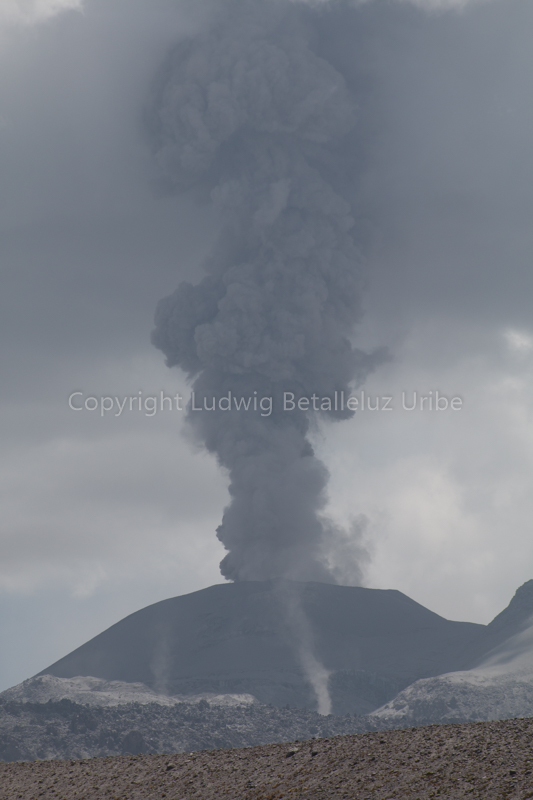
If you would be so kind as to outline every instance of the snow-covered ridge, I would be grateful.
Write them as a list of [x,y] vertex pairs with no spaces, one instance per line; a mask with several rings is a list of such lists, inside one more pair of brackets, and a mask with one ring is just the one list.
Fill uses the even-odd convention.
[[368,719],[388,723],[396,723],[398,727],[461,721],[482,721],[529,717],[533,717],[533,672],[502,674],[494,674],[466,671],[420,680],[401,692],[391,701],[370,715]]
[[82,705],[101,706],[116,706],[132,703],[138,703],[142,705],[153,703],[166,706],[173,706],[183,703],[193,704],[205,700],[209,705],[224,706],[248,705],[255,702],[255,698],[250,694],[224,694],[206,693],[184,696],[170,696],[157,693],[142,683],[129,683],[118,681],[108,681],[88,676],[80,676],[72,678],[60,678],[50,675],[44,675],[31,678],[1,693],[0,698],[7,701],[39,703],[54,702],[66,699]]
[[530,617],[525,623],[524,629],[513,635],[489,652],[479,665],[469,670],[452,672],[435,677],[418,680],[402,691],[393,699],[372,713],[369,717],[377,722],[396,723],[400,726],[459,721],[478,721],[533,717],[533,621]]

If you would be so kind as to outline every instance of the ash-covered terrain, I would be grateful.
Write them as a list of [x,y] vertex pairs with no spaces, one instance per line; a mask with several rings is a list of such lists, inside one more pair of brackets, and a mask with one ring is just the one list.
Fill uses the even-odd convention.
[[[82,758],[141,753],[162,753],[231,748],[439,723],[457,723],[533,716],[533,580],[520,587],[508,607],[487,626],[445,621],[400,593],[308,583],[300,586],[317,659],[323,659],[335,714],[317,714],[313,688],[298,660],[298,648],[291,644],[279,601],[270,583],[229,584],[160,603],[133,614],[46,670],[0,695],[0,761]],[[436,671],[455,661],[463,669]],[[300,706],[287,703],[287,697],[300,699]],[[408,682],[407,675],[425,676]],[[98,675],[82,674],[91,668]],[[165,675],[166,692],[160,683]],[[166,651],[166,663],[159,655]]]
[[74,703],[66,699],[37,704],[0,700],[0,761],[12,761],[62,759],[77,759],[126,754],[187,752],[201,750],[236,748],[282,741],[300,740],[366,731],[368,722],[350,715],[325,717],[307,710],[282,708],[255,703],[236,705],[214,705],[205,700],[194,703],[179,703],[172,705],[130,703],[116,706],[91,706]]

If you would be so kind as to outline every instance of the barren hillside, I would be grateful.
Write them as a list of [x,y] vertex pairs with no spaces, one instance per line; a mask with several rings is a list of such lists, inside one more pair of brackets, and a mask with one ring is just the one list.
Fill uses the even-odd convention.
[[132,800],[163,798],[186,800],[197,798],[206,800],[283,800],[288,797],[306,800],[358,800],[396,798],[407,800],[478,798],[485,800],[524,800],[533,796],[533,720],[523,719],[391,731],[238,749],[175,755],[127,756],[77,761],[15,763],[0,765],[0,800],[38,800],[101,800],[105,798]]

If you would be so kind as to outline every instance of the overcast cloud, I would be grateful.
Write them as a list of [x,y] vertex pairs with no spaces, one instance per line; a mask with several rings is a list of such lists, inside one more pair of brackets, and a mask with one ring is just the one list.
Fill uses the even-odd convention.
[[0,3],[0,21],[4,24],[20,24],[29,25],[41,22],[62,12],[72,10],[80,10],[82,7],[82,0],[3,0]]
[[[181,372],[167,369],[149,339],[156,303],[185,279],[197,283],[220,226],[215,210],[162,190],[141,114],[169,45],[205,26],[210,4],[136,0],[86,0],[82,9],[55,15],[60,3],[0,3],[0,20],[47,20],[45,24],[4,27],[0,57],[0,252],[2,273],[0,423],[1,429],[0,632],[9,649],[0,666],[0,689],[28,677],[118,619],[145,604],[222,581],[217,565],[225,553],[214,534],[227,501],[227,477],[183,435],[180,412],[106,414],[68,409],[69,394],[120,397],[189,394]],[[533,574],[531,475],[533,448],[531,401],[533,386],[532,260],[533,114],[530,101],[533,66],[530,44],[533,8],[521,0],[473,2],[458,13],[430,14],[399,0],[350,8],[340,3],[314,20],[316,49],[345,77],[358,102],[358,127],[347,157],[361,175],[356,184],[343,187],[356,211],[369,277],[364,316],[354,341],[359,348],[389,347],[393,359],[370,375],[364,387],[370,397],[393,396],[394,412],[359,412],[353,420],[322,425],[313,432],[317,450],[331,472],[329,514],[340,523],[364,529],[372,559],[366,567],[366,585],[400,589],[444,616],[486,622],[506,604],[517,586]],[[459,412],[403,411],[402,394],[438,392],[464,400]],[[426,3],[437,10],[452,3]]]

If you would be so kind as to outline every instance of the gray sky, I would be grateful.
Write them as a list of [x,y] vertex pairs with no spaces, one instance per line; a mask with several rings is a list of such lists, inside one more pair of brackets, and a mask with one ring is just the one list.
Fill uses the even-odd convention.
[[[184,278],[197,282],[220,225],[213,210],[162,192],[141,120],[153,78],[170,44],[203,26],[209,4],[148,0],[25,3],[0,0],[0,260],[2,272],[0,422],[0,581],[1,689],[30,676],[123,616],[151,602],[222,581],[217,565],[225,553],[214,535],[227,500],[226,481],[213,462],[183,435],[180,412],[125,412],[119,417],[69,409],[68,396],[189,394],[182,374],[168,370],[149,340],[155,304]],[[359,99],[359,139],[347,157],[360,161],[361,180],[347,188],[358,213],[369,271],[365,317],[355,336],[359,347],[389,346],[392,357],[365,382],[369,396],[393,396],[393,412],[366,411],[343,423],[322,424],[315,434],[317,448],[331,472],[329,513],[341,524],[364,514],[370,553],[365,585],[399,589],[443,616],[487,623],[533,573],[531,475],[533,448],[531,402],[533,383],[532,261],[533,113],[530,101],[533,65],[529,38],[533,9],[527,0],[488,0],[437,14],[393,0],[322,16],[316,47],[342,72]],[[461,412],[402,411],[402,394],[438,392],[464,400]]]

